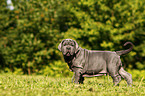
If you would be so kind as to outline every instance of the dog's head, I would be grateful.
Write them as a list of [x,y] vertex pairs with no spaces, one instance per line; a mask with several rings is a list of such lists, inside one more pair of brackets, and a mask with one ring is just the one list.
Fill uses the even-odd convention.
[[77,50],[79,47],[76,41],[75,41],[71,39],[66,39],[62,40],[63,41],[59,44],[58,48],[61,52],[62,50],[63,55],[66,56],[70,56],[74,55],[77,51]]

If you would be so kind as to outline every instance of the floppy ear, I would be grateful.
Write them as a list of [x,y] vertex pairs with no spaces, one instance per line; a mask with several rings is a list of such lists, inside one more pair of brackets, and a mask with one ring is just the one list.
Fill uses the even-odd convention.
[[77,50],[79,47],[77,42],[75,40],[76,48]]
[[62,42],[58,45],[58,48],[61,52],[61,48]]
[[77,42],[74,40],[76,48],[75,53],[79,50],[79,46]]
[[58,46],[58,48],[61,52],[61,48],[62,44],[65,40],[62,40],[62,41]]

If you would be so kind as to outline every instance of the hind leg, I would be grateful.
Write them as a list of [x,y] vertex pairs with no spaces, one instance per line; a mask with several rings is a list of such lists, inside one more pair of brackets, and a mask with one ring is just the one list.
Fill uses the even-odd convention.
[[122,66],[119,71],[119,73],[126,81],[129,86],[132,86],[132,75],[124,70]]
[[108,70],[109,74],[112,78],[113,80],[114,86],[119,85],[120,80],[121,82],[121,77],[119,73],[119,71],[120,63],[118,62],[119,60],[115,58],[116,59],[111,60],[113,61],[108,65]]
[[109,72],[109,75],[112,77],[114,85],[115,86],[119,85],[120,81],[121,81],[121,77],[119,73],[117,68],[111,68]]
[[118,86],[121,80],[121,76],[118,74],[114,75],[111,75],[111,76],[113,80],[114,86]]
[[121,76],[119,75],[114,77],[113,76],[113,80],[114,86],[118,86],[121,80]]

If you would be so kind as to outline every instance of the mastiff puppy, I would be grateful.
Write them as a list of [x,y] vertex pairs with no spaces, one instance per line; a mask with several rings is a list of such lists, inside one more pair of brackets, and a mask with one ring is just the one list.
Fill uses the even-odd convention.
[[[129,44],[132,46],[129,49],[120,51],[113,51],[115,52],[107,51],[98,51],[83,49],[82,48],[78,46],[77,42],[71,39],[65,39],[59,44],[58,48],[63,54],[65,62],[67,63],[70,69],[70,70],[74,72],[75,82],[76,83],[83,83],[84,79],[85,76],[89,77],[90,76],[100,76],[105,74],[109,74],[112,78],[115,86],[118,85],[121,80],[121,77],[125,79],[126,80],[128,85],[131,86],[132,84],[132,75],[125,71],[123,67],[121,62],[120,55],[128,53],[133,49],[133,45],[131,42],[127,42],[123,45],[125,46]],[[73,78],[72,79],[73,81]]]

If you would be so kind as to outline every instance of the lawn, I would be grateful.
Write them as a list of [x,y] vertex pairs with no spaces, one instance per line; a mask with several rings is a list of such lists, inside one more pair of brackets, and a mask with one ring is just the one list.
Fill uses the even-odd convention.
[[112,79],[111,78],[107,76],[105,77],[103,76],[101,77],[85,78],[85,80],[84,84],[79,85],[73,84],[71,82],[71,77],[56,77],[40,76],[36,76],[18,75],[14,75],[2,74],[4,75],[0,75],[0,96],[145,96],[145,82],[144,78],[142,78],[138,80],[134,80],[133,83],[133,87],[127,87],[127,86],[126,82],[122,79],[119,86],[114,87],[112,83]]

